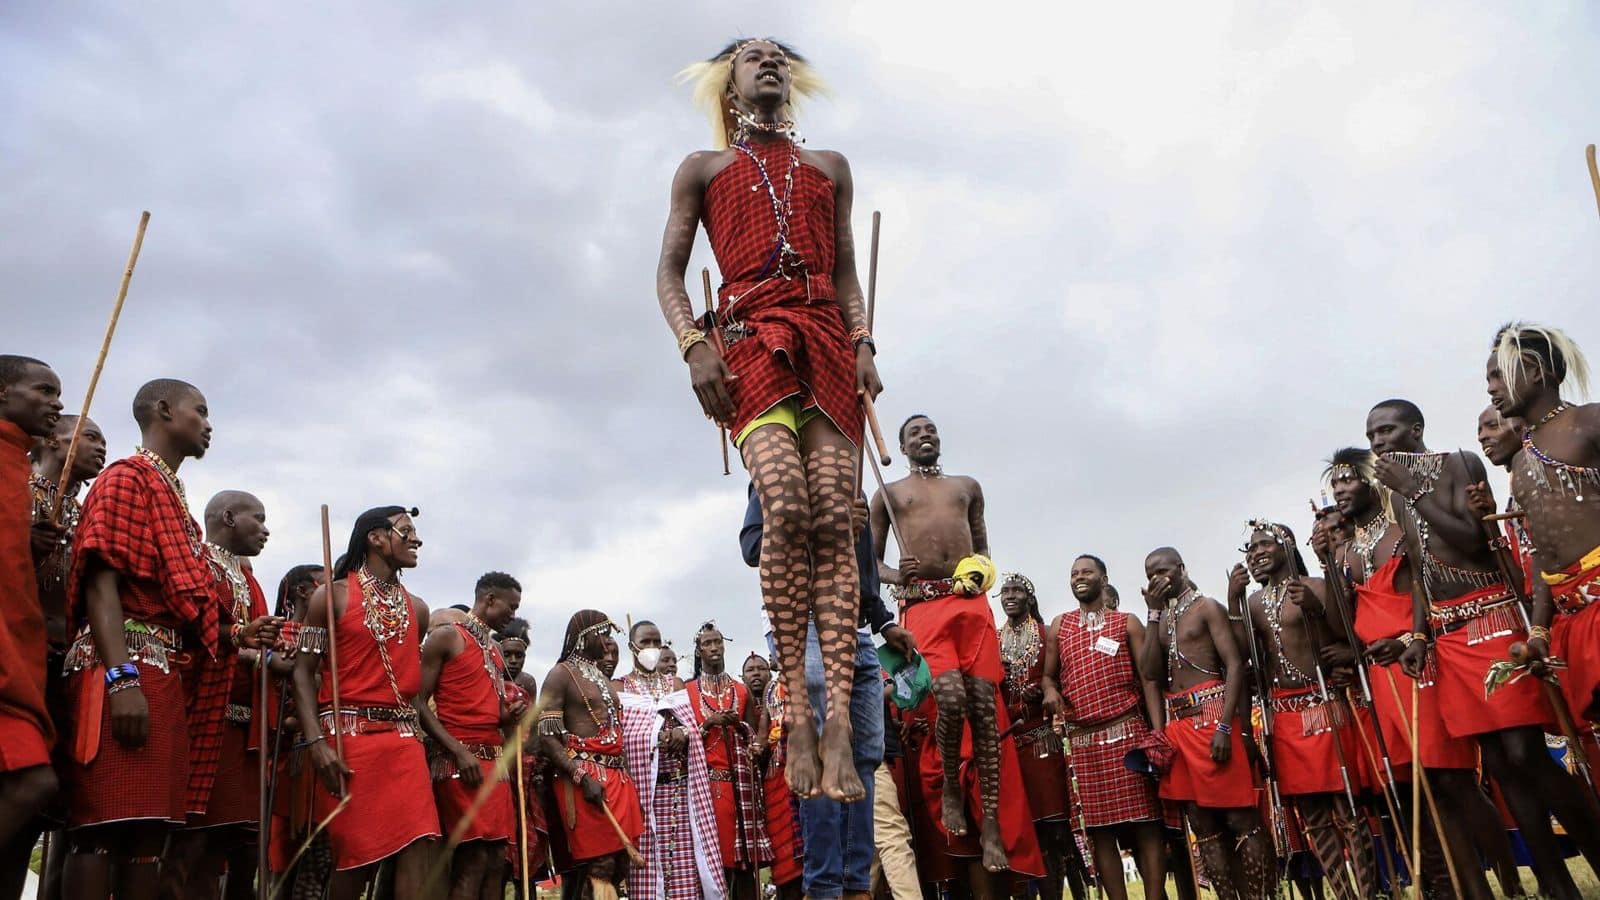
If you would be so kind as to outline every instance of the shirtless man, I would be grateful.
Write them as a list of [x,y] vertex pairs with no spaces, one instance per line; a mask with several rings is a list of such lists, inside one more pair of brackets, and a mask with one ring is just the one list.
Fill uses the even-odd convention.
[[[1502,416],[1519,418],[1527,425],[1521,449],[1512,465],[1511,493],[1527,517],[1525,522],[1533,547],[1533,609],[1528,648],[1533,658],[1558,657],[1568,665],[1558,677],[1565,701],[1576,721],[1592,724],[1600,717],[1600,613],[1594,601],[1600,598],[1600,434],[1600,404],[1575,405],[1562,400],[1561,387],[1569,382],[1586,392],[1588,368],[1580,350],[1561,330],[1525,323],[1512,323],[1499,330],[1487,366],[1487,389],[1493,405]],[[1559,805],[1549,804],[1570,834],[1584,835],[1584,854],[1594,868],[1597,864],[1589,846],[1600,831],[1592,819],[1567,817],[1590,813],[1588,800],[1568,782]],[[1486,500],[1487,484],[1479,484],[1477,493]]]
[[[911,474],[874,495],[871,507],[871,525],[882,581],[897,587],[905,627],[917,637],[918,648],[928,664],[939,712],[936,736],[943,767],[941,826],[952,836],[968,833],[967,805],[960,778],[964,725],[970,722],[977,786],[983,868],[992,874],[1011,868],[1029,878],[1044,874],[1036,837],[1025,803],[1008,805],[1002,823],[1000,796],[1022,796],[1021,776],[1013,743],[999,744],[998,735],[1010,725],[1004,706],[997,703],[998,686],[1004,675],[992,610],[985,595],[996,579],[995,567],[990,561],[981,485],[969,476],[946,476],[939,464],[942,440],[932,419],[917,414],[900,426],[900,445],[911,466]],[[894,506],[901,557],[897,567],[882,563],[891,529],[887,503]]]
[[1419,558],[1422,590],[1414,592],[1414,630],[1429,640],[1414,640],[1401,656],[1402,666],[1414,677],[1423,671],[1430,648],[1435,656],[1440,705],[1451,712],[1444,724],[1451,735],[1476,739],[1485,770],[1497,783],[1528,847],[1542,891],[1561,898],[1577,894],[1555,840],[1549,814],[1561,820],[1593,867],[1600,867],[1600,825],[1569,777],[1546,751],[1544,732],[1553,728],[1553,713],[1534,678],[1504,685],[1487,697],[1483,683],[1489,667],[1527,634],[1512,588],[1505,581],[1467,487],[1486,483],[1486,469],[1475,453],[1431,453],[1424,444],[1422,411],[1406,400],[1389,400],[1376,405],[1367,418],[1367,432],[1372,451],[1380,456],[1373,468],[1378,479],[1393,492],[1392,504]]
[[[637,840],[644,829],[639,797],[625,767],[619,698],[605,670],[607,657],[619,652],[612,634],[619,630],[605,614],[590,609],[574,612],[566,631],[560,660],[545,678],[538,727],[540,748],[551,768],[558,816],[576,870],[568,874],[576,885],[589,884],[597,900],[615,897],[628,872],[628,857],[618,830],[631,842]],[[615,830],[608,821],[607,810],[620,824]]]
[[[1364,815],[1358,815],[1354,803],[1360,749],[1351,720],[1353,712],[1343,696],[1329,692],[1320,656],[1327,646],[1345,643],[1346,627],[1335,605],[1325,603],[1326,589],[1322,579],[1311,579],[1288,527],[1263,520],[1251,520],[1245,548],[1246,564],[1235,565],[1229,578],[1229,619],[1249,615],[1252,628],[1237,627],[1234,636],[1243,643],[1254,635],[1272,690],[1262,702],[1272,704],[1271,754],[1281,794],[1291,802],[1308,836],[1312,850],[1338,898],[1370,898],[1379,891],[1375,858]],[[1252,578],[1263,586],[1246,599],[1245,593]]]
[[1213,599],[1200,595],[1176,549],[1165,547],[1150,552],[1144,564],[1148,582],[1144,592],[1152,634],[1144,642],[1138,665],[1142,675],[1165,686],[1167,698],[1163,728],[1172,750],[1172,766],[1161,778],[1160,797],[1183,804],[1214,890],[1221,896],[1261,900],[1275,895],[1276,867],[1273,848],[1257,809],[1254,783],[1242,736],[1246,721],[1238,715],[1246,684],[1245,666],[1225,609]]

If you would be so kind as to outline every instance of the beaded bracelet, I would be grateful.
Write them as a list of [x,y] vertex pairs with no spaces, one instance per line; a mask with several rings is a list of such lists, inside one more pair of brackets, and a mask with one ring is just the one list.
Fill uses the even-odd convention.
[[1414,505],[1424,496],[1433,490],[1434,485],[1431,482],[1421,486],[1411,494],[1405,497],[1409,504]]
[[1221,722],[1216,725],[1216,734],[1226,735],[1230,735],[1232,730],[1231,728],[1231,724],[1227,722]]
[[1548,643],[1550,636],[1550,629],[1545,626],[1533,625],[1528,630],[1528,635],[1530,640],[1535,639],[1540,639],[1544,640]]
[[138,677],[131,678],[123,678],[109,685],[106,689],[107,696],[111,696],[128,689],[141,687],[141,683]]
[[141,676],[138,667],[132,663],[124,663],[107,668],[104,677],[105,683],[108,687],[119,681],[126,680],[136,680]]
[[1399,635],[1396,639],[1404,646],[1409,646],[1412,642],[1416,640],[1416,635],[1413,633],[1406,633]]
[[686,359],[688,351],[696,344],[706,341],[707,337],[705,332],[695,327],[682,333],[678,339],[678,348],[681,356]]

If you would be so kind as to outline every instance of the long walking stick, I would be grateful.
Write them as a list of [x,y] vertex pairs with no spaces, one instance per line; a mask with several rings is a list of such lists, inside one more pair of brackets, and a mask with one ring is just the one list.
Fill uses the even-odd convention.
[[259,727],[258,760],[258,783],[259,811],[257,842],[257,900],[265,900],[269,891],[267,850],[269,827],[268,753],[266,745],[269,733],[268,710],[270,685],[267,664],[268,652],[264,647],[257,656],[260,687],[257,697],[259,704],[253,718]]
[[[1288,843],[1287,825],[1271,747],[1275,724],[1272,706],[1253,618],[1249,606],[1247,591],[1242,610],[1249,652],[1252,677],[1256,691],[1261,700],[1263,731],[1263,739],[1257,742],[1266,771],[1265,779],[1268,789],[1269,810],[1275,845],[1275,856],[1279,859],[1286,859]],[[1232,573],[1227,575],[1231,582]]]
[[[1420,682],[1414,679],[1412,683],[1411,713],[1408,717],[1392,671],[1385,672],[1398,711],[1411,739],[1413,774],[1413,828],[1412,839],[1413,859],[1421,863],[1421,801],[1425,800],[1440,841],[1448,872],[1456,895],[1462,896],[1456,864],[1449,842],[1445,839],[1433,790],[1420,761],[1420,744],[1418,739],[1420,694]],[[1420,891],[1420,871],[1413,871],[1413,887]]]
[[[870,333],[875,315],[878,254],[881,223],[881,212],[874,210],[869,255],[869,273],[866,306],[867,326]],[[863,393],[861,397],[865,418],[882,464],[886,466],[892,462],[879,425],[873,398]],[[881,472],[878,481],[882,483]],[[863,446],[863,456],[867,452]]]
[[527,792],[526,788],[523,757],[523,749],[525,738],[523,724],[519,722],[515,734],[515,756],[518,808],[519,838],[519,855],[521,862],[519,873],[522,900],[535,900],[530,890],[531,866],[528,850]]
[[[708,267],[702,267],[702,278],[705,302],[706,330],[719,357],[725,353],[720,330],[716,324],[714,306],[714,298],[709,269]],[[718,428],[724,475],[731,474],[729,454],[729,438],[727,426],[719,421]]]
[[[1322,642],[1306,616],[1302,614],[1301,623],[1313,653],[1313,666],[1318,692],[1324,706],[1328,708],[1329,721],[1333,728],[1333,743],[1343,787],[1353,822],[1358,812],[1340,727],[1337,722],[1338,712],[1330,706],[1332,702],[1320,656]],[[1342,853],[1347,876],[1352,890],[1362,890],[1355,870],[1352,857],[1355,848],[1344,846]]]
[[642,866],[645,862],[641,853],[625,833],[608,804],[603,801],[600,805],[617,837],[622,843],[633,865]]
[[1600,207],[1600,165],[1597,166],[1596,147],[1593,143],[1586,147],[1586,159],[1589,172],[1596,197],[1597,207]]
[[92,371],[84,402],[77,417],[65,457],[57,492],[50,510],[49,521],[53,523],[58,521],[71,475],[75,456],[113,336],[120,317],[151,214],[145,210],[141,215],[134,240],[95,365]]
[[[326,618],[327,636],[327,651],[329,666],[329,681],[331,700],[333,735],[332,745],[342,764],[343,760],[342,730],[343,726],[340,702],[336,619],[334,596],[334,570],[329,519],[329,506],[323,503],[320,508],[324,570],[327,574]],[[340,780],[341,793],[344,793],[342,774]]]

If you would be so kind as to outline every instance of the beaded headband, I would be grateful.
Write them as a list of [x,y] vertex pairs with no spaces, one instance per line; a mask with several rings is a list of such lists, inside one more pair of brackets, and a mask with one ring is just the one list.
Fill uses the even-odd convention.
[[1336,464],[1328,469],[1327,476],[1330,481],[1336,481],[1346,479],[1355,479],[1360,480],[1362,476],[1355,467],[1347,464]]
[[580,646],[591,636],[602,633],[620,633],[621,629],[610,619],[606,618],[580,631],[574,639],[574,646]]
[[1002,588],[1013,583],[1021,585],[1030,597],[1036,597],[1036,592],[1035,587],[1032,581],[1026,576],[1020,573],[1005,573],[1002,577]]
[[1253,518],[1248,521],[1243,536],[1240,552],[1247,552],[1251,538],[1257,531],[1268,533],[1279,546],[1289,547],[1294,543],[1284,527],[1265,518]]

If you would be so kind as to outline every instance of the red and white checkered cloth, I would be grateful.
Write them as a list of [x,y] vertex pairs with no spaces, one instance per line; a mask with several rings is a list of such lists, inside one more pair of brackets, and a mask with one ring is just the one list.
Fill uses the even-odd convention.
[[[687,692],[682,690],[657,699],[640,693],[620,692],[623,737],[626,765],[638,791],[646,827],[637,844],[646,861],[629,872],[629,896],[660,898],[667,900],[720,900],[726,893],[704,749],[697,728],[688,727],[688,777],[677,784],[678,791],[657,792],[660,757],[657,747],[665,710],[672,713],[682,724],[695,721]],[[669,835],[672,849],[670,868],[662,865]]]

